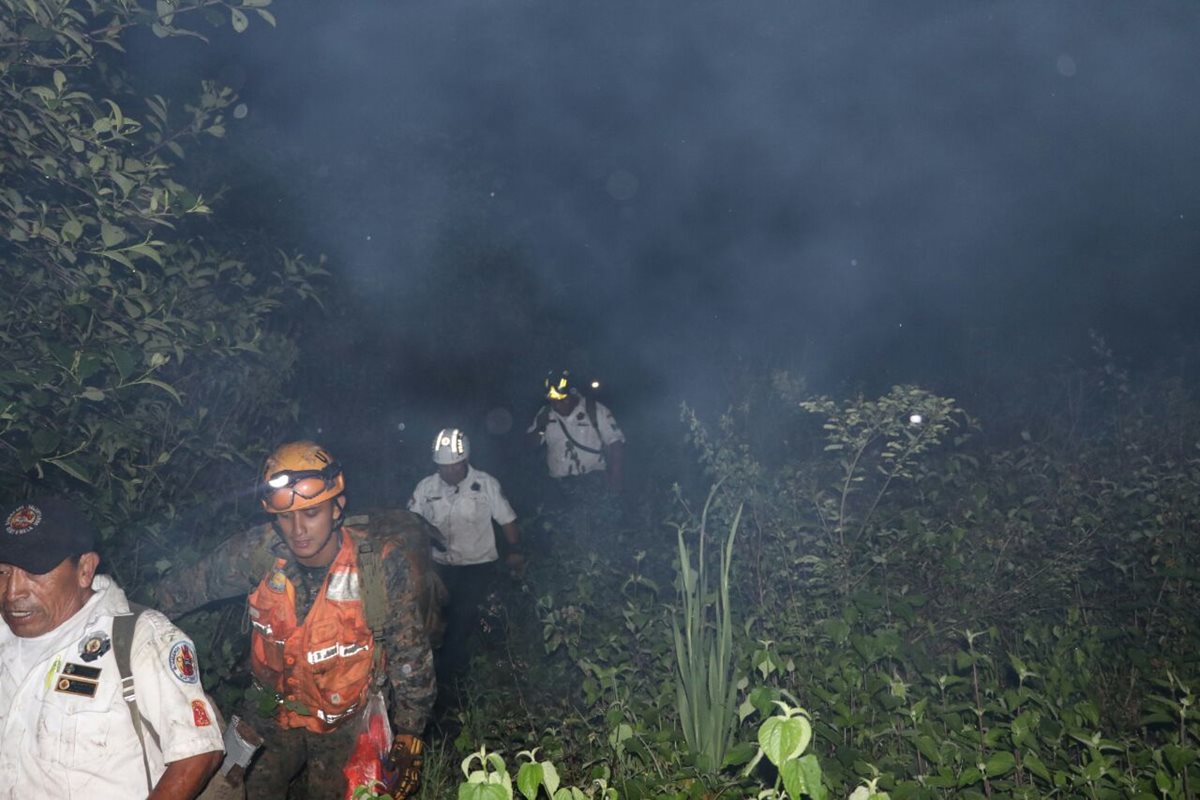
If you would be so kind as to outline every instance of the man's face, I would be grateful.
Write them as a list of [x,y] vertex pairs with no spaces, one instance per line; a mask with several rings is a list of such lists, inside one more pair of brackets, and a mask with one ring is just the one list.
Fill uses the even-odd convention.
[[332,562],[340,548],[339,538],[335,534],[335,522],[340,517],[344,498],[337,497],[312,507],[275,514],[275,526],[298,561],[303,565],[313,567],[326,566]]
[[550,403],[555,412],[564,417],[572,411],[578,401],[578,396],[574,395],[569,395],[565,398],[557,400],[551,400]]
[[18,637],[29,638],[49,633],[78,612],[92,595],[91,585],[99,559],[95,553],[86,553],[77,560],[67,558],[50,572],[35,575],[15,566],[0,563],[0,614],[12,632]]
[[437,469],[439,475],[443,481],[450,485],[456,485],[462,481],[466,476],[468,469],[468,461],[464,460],[454,464],[446,465],[439,465]]

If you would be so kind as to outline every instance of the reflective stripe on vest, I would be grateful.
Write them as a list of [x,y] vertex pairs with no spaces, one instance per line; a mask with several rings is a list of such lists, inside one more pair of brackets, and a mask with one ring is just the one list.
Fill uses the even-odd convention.
[[374,638],[366,622],[357,557],[357,543],[348,529],[342,529],[342,545],[303,623],[298,624],[295,605],[295,589],[282,571],[287,562],[281,559],[268,571],[250,597],[252,629],[251,634],[251,667],[258,681],[288,701],[278,707],[275,718],[282,728],[302,728],[319,733],[328,732],[359,708],[369,688],[373,669]]

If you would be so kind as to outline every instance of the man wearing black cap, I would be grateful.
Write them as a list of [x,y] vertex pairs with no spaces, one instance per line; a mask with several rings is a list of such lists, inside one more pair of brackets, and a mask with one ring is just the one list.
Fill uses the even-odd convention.
[[138,616],[129,653],[136,704],[145,733],[140,737],[125,696],[112,639],[114,618],[132,613],[124,592],[106,575],[96,575],[95,528],[80,512],[63,499],[54,497],[7,504],[0,512],[0,659],[0,778],[0,797],[85,797],[97,800],[196,798],[220,763],[223,746],[214,711],[201,687],[193,642],[162,614],[147,610]]

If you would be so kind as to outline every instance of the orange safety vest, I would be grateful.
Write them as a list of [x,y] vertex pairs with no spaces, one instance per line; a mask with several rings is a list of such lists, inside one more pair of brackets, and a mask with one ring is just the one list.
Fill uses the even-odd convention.
[[249,614],[253,627],[251,635],[251,668],[261,685],[275,691],[285,700],[303,704],[310,713],[300,713],[281,702],[275,716],[282,729],[303,728],[316,733],[332,732],[342,720],[357,711],[365,700],[372,675],[375,642],[365,614],[355,542],[347,528],[342,531],[342,546],[331,565],[322,588],[302,624],[297,624],[294,586],[282,571],[288,560],[279,557],[249,598]]

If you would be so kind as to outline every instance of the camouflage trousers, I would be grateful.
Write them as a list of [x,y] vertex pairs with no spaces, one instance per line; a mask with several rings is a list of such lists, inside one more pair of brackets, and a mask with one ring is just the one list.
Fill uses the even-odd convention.
[[352,752],[357,735],[357,726],[353,718],[331,733],[317,734],[301,729],[283,729],[260,717],[250,716],[255,722],[255,728],[264,738],[263,748],[249,768],[246,779],[246,796],[255,800],[284,800],[289,797],[288,790],[294,779],[299,778],[292,796],[313,800],[341,800],[345,795],[345,779],[342,771]]

